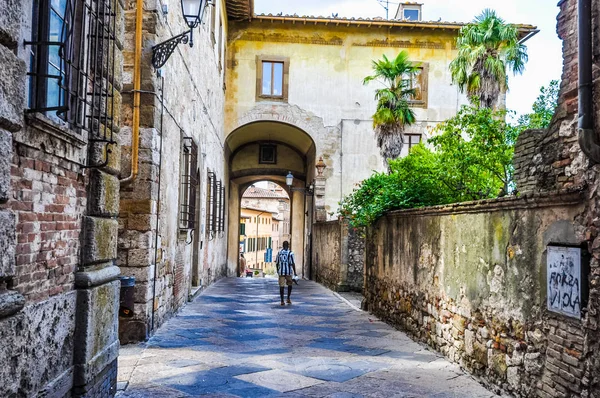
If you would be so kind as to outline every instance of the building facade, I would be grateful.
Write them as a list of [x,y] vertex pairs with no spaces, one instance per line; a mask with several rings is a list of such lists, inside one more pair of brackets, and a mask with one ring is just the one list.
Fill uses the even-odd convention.
[[74,1],[57,3],[44,0],[3,1],[0,13],[0,240],[0,334],[2,342],[2,364],[0,374],[0,397],[52,396],[88,396],[107,397],[115,394],[118,348],[119,269],[116,265],[120,179],[120,140],[123,136],[120,109],[123,87],[122,51],[126,41],[123,29],[124,3],[119,1],[105,0]]
[[[0,6],[0,336],[3,348],[0,371],[0,396],[70,396],[107,397],[115,394],[118,344],[145,340],[196,293],[222,277],[237,275],[240,237],[239,221],[259,198],[242,198],[248,187],[263,179],[280,185],[289,201],[280,199],[256,238],[270,238],[274,251],[287,239],[296,253],[299,274],[309,277],[313,222],[333,218],[338,201],[373,171],[384,169],[372,133],[373,89],[360,83],[371,71],[371,60],[407,49],[414,60],[422,63],[419,97],[414,104],[419,122],[407,132],[408,146],[426,138],[430,127],[454,114],[465,99],[450,82],[448,64],[455,54],[452,43],[461,24],[419,21],[301,18],[294,16],[253,16],[252,0],[214,0],[208,4],[191,46],[179,43],[161,68],[152,67],[157,55],[156,46],[188,29],[181,17],[179,0],[67,0],[5,0]],[[119,317],[119,276],[135,277],[133,317]]]
[[[295,184],[290,192],[291,216],[291,245],[297,256],[301,274],[308,277],[313,222],[335,219],[339,202],[354,189],[356,185],[376,171],[384,171],[385,167],[374,137],[372,116],[377,108],[373,96],[377,85],[363,85],[363,79],[372,74],[372,62],[383,57],[394,58],[402,51],[407,51],[411,60],[420,65],[420,72],[413,82],[418,94],[411,102],[418,122],[406,129],[404,155],[414,145],[428,138],[437,124],[455,115],[467,99],[452,82],[449,65],[456,55],[455,40],[462,23],[423,21],[421,5],[405,6],[407,15],[395,20],[298,16],[294,15],[248,15],[230,23],[229,30],[225,133],[229,162],[231,192],[241,192],[248,184],[265,179],[284,184],[287,174],[293,174]],[[238,204],[231,201],[229,209],[232,223],[237,221]],[[536,30],[531,26],[521,26],[522,38]],[[229,262],[233,263],[237,256],[234,245],[230,245]],[[324,173],[318,176],[316,166],[319,159],[323,159]]]
[[[247,189],[242,196],[241,217],[240,246],[245,256],[247,263],[247,268],[260,270],[264,273],[273,274],[275,271],[273,267],[274,257],[281,248],[283,243],[290,236],[285,232],[289,230],[289,197],[281,187],[276,184],[268,183],[268,189],[252,186]],[[267,249],[271,249],[271,258],[266,258]]]

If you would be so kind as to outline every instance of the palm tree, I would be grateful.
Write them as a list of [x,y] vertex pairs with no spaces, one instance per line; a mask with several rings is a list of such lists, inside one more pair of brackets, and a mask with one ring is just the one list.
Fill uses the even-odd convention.
[[461,28],[457,41],[458,55],[450,64],[453,82],[459,85],[461,92],[466,92],[471,97],[477,99],[482,107],[493,108],[497,105],[500,94],[508,91],[508,83],[507,68],[515,74],[522,74],[528,58],[526,45],[519,43],[518,30],[515,25],[508,24],[491,9],[486,9],[470,23]]
[[410,99],[415,98],[416,92],[412,83],[413,79],[420,69],[418,65],[410,62],[407,51],[402,51],[395,59],[391,60],[384,55],[382,60],[373,61],[374,74],[365,78],[363,82],[365,85],[375,80],[379,81],[384,87],[376,90],[375,98],[377,102],[377,110],[373,117],[377,142],[380,152],[386,163],[391,159],[395,159],[400,156],[403,146],[403,133],[405,126],[413,124],[416,120],[415,115],[409,104]]

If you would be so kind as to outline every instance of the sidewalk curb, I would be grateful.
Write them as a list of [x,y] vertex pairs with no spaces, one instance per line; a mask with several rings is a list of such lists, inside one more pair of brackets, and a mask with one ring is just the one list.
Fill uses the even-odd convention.
[[363,312],[364,311],[360,308],[351,303],[351,302],[342,296],[338,293],[337,292],[333,292],[334,295],[349,306],[356,311],[361,312]]

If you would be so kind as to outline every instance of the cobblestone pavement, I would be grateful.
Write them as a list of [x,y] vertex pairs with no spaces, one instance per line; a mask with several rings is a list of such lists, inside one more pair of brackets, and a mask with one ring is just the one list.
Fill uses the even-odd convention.
[[406,335],[375,319],[366,312],[358,311],[334,294],[316,283],[303,281],[294,290],[292,297],[293,305],[279,306],[277,282],[273,279],[251,279],[233,278],[220,281],[208,289],[163,326],[150,341],[142,345],[123,347],[119,360],[119,375],[120,397],[163,397],[167,398],[200,396],[227,397],[316,397],[346,398],[365,397],[489,397],[495,396],[453,364],[409,339]]

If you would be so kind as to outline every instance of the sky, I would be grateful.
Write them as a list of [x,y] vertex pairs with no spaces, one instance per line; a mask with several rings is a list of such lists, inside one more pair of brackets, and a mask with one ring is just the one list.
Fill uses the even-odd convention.
[[[521,114],[531,112],[531,106],[539,94],[540,87],[547,86],[552,79],[560,80],[562,69],[562,44],[556,33],[556,18],[559,10],[554,0],[419,0],[423,4],[423,19],[435,21],[441,19],[445,21],[469,22],[485,8],[495,9],[507,22],[528,24],[537,26],[540,32],[526,43],[528,47],[529,61],[523,74],[515,77],[510,76],[510,90],[507,97],[507,108]],[[331,16],[335,12],[341,17],[385,17],[385,10],[377,0],[255,0],[255,13],[259,13],[311,15]],[[394,17],[398,6],[398,0],[392,0],[390,4],[390,17]]]

